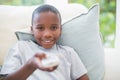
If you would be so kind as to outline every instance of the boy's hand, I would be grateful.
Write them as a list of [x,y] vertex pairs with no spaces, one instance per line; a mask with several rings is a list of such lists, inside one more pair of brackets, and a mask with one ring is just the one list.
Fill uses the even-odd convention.
[[37,53],[37,55],[36,53],[32,59],[29,60],[31,61],[29,61],[34,68],[39,69],[45,71],[49,71],[49,72],[53,71],[58,67],[56,66],[48,68],[43,67],[41,63],[41,60],[45,58],[46,58],[46,54],[42,53],[41,54]]

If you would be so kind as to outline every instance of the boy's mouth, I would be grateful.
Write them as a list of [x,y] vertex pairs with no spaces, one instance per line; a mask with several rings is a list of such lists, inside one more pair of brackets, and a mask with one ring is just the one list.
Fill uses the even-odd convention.
[[42,40],[42,43],[47,44],[53,44],[54,40],[50,39],[48,40]]
[[51,48],[54,44],[54,40],[44,40],[46,41],[42,41],[41,43],[44,48]]
[[53,41],[51,40],[46,40],[42,42],[48,43],[51,43]]

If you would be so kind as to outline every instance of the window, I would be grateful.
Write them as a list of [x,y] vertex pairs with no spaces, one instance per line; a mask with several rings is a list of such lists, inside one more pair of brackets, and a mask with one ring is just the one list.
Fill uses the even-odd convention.
[[44,0],[0,0],[0,4],[9,5],[26,5],[24,6],[32,5],[36,5],[44,3]]
[[114,46],[118,49],[120,49],[120,8],[119,10],[120,6],[120,0],[117,0],[117,7],[116,11],[117,9],[116,13],[117,11],[116,18],[116,46]]

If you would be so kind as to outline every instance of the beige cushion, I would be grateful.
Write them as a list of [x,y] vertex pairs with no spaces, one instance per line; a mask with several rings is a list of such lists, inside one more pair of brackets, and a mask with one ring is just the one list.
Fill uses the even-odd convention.
[[[31,23],[31,17],[32,11],[38,6],[12,6],[0,5],[0,65],[3,64],[3,60],[10,47],[14,44],[15,44],[16,40],[17,40],[15,35],[14,32],[16,31],[30,27]],[[60,6],[56,6],[59,10],[62,16],[63,22],[61,23],[63,23],[68,20],[72,18],[78,14],[80,14],[84,12],[87,12],[87,8],[84,6],[80,4],[68,4],[70,5]],[[73,12],[74,10],[74,14]]]
[[4,63],[3,62],[3,58],[4,60],[5,55],[8,51],[9,48],[16,42],[16,38],[14,34],[15,31],[21,29],[26,28],[24,27],[29,27],[30,25],[31,14],[33,10],[36,6],[32,7],[26,7],[18,6],[20,7],[14,6],[10,6],[0,5],[0,39],[1,37],[0,42],[0,49],[1,47],[0,52],[0,64]]

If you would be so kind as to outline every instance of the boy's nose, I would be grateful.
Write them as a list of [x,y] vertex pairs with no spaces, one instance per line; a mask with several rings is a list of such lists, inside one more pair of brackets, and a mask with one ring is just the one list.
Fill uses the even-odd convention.
[[52,35],[51,31],[48,31],[48,30],[44,32],[44,37],[47,38],[51,38],[52,36]]

